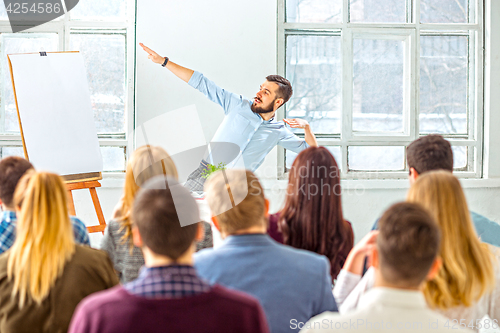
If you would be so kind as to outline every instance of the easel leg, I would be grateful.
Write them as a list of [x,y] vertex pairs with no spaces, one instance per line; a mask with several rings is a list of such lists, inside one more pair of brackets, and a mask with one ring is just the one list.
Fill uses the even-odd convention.
[[92,187],[93,188],[89,188],[89,189],[92,199],[96,212],[98,218],[99,224],[98,228],[101,229],[103,234],[104,234],[104,229],[106,225],[105,221],[101,207],[97,194],[96,188]]
[[70,190],[68,190],[68,204],[69,214],[72,216],[76,216],[75,206],[74,204],[74,200],[72,195],[72,191]]

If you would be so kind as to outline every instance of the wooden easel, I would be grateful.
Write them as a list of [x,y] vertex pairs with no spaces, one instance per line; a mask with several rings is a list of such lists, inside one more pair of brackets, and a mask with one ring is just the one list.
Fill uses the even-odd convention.
[[[102,232],[104,235],[104,231],[106,224],[102,210],[97,193],[96,188],[101,186],[98,180],[94,180],[80,181],[75,182],[70,180],[66,180],[66,184],[68,189],[69,205],[69,211],[70,215],[76,215],[75,207],[72,192],[73,190],[88,189],[90,193],[99,223],[99,225],[87,227],[88,232],[91,233]],[[101,177],[98,179],[102,179],[102,175]]]
[[[102,172],[93,172],[91,173],[69,175],[63,176],[67,186],[69,200],[68,204],[69,208],[69,214],[74,216],[76,214],[72,192],[74,190],[85,189],[89,189],[90,193],[99,223],[99,225],[86,227],[89,233],[101,232],[103,233],[106,226],[105,220],[97,194],[96,188],[102,186],[99,182],[102,178]],[[8,56],[8,61],[10,70],[12,83],[16,106],[23,146],[24,154],[26,159],[29,160],[28,154],[26,146],[18,103],[11,60]],[[66,53],[77,53],[78,51],[63,52]],[[42,57],[42,53],[46,56],[45,52],[39,52]],[[50,52],[53,53],[64,53],[62,52]]]

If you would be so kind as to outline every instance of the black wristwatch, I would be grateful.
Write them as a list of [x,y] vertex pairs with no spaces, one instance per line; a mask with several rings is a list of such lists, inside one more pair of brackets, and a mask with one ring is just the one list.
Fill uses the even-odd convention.
[[165,57],[165,60],[162,65],[164,68],[166,66],[169,60],[169,58],[167,57]]

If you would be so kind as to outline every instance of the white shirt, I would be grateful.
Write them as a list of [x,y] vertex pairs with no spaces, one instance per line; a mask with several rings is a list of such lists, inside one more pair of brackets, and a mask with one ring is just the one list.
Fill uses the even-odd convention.
[[[483,295],[476,303],[469,307],[462,306],[450,308],[445,310],[436,309],[436,311],[449,318],[454,319],[458,322],[462,321],[468,323],[475,323],[486,315],[490,317],[489,325],[494,324],[493,328],[497,329],[500,325],[500,249],[490,245],[489,249],[495,255],[495,260],[493,264],[495,269],[495,285],[493,290],[489,293]],[[354,310],[360,306],[362,295],[367,292],[373,287],[375,279],[375,272],[372,266],[363,277],[343,270],[339,274],[333,292],[340,313],[346,313]],[[474,331],[478,331],[477,325],[474,324]]]
[[[347,314],[342,314],[327,312],[314,317],[303,326],[301,333],[354,332],[368,333],[373,332],[402,332],[413,333],[430,332],[434,333],[449,332],[456,332],[461,327],[440,314],[429,309],[422,293],[417,291],[378,287],[374,287],[361,296],[358,308],[354,311]],[[467,328],[458,332],[473,332]]]

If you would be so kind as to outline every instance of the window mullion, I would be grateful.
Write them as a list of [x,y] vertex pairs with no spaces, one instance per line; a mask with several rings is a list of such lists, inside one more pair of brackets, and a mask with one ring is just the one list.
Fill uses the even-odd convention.
[[352,76],[353,70],[353,53],[352,47],[353,43],[352,38],[353,38],[352,33],[349,29],[344,29],[342,32],[342,100],[342,118],[341,135],[342,139],[347,140],[352,137],[352,112],[353,90],[352,84],[353,84]]
[[349,0],[343,0],[343,7],[342,13],[343,17],[342,21],[342,25],[344,29],[347,27],[347,23],[349,22]]
[[412,111],[413,115],[413,120],[412,125],[413,129],[411,135],[412,140],[416,140],[419,136],[420,130],[419,123],[420,115],[419,117],[420,103],[420,46],[420,0],[413,0],[413,16],[415,24],[415,47],[413,56],[414,58],[414,65],[413,67],[415,80],[414,81],[414,86],[413,90],[414,94],[414,107]]
[[473,106],[475,115],[475,126],[473,129],[476,135],[472,138],[478,143],[474,154],[474,158],[476,177],[483,177],[483,146],[484,138],[483,134],[484,126],[484,75],[483,69],[484,63],[484,37],[483,33],[484,23],[484,18],[477,13],[483,13],[483,1],[479,0],[476,0],[476,6],[477,10],[475,14],[476,21],[481,28],[480,31],[473,32],[475,41],[474,46],[475,50],[473,50],[475,57],[475,66],[470,66],[475,69],[475,74],[474,78],[476,82],[473,84],[476,88],[474,92],[475,102]]
[[128,153],[135,149],[135,144],[133,136],[136,121],[135,114],[135,96],[134,92],[135,74],[135,51],[136,47],[135,34],[130,32],[128,29],[126,39],[126,73],[125,71],[126,79],[126,85],[127,101],[125,104],[125,123],[126,137],[130,143],[127,152]]
[[[349,0],[343,0],[343,15],[341,36],[342,54],[342,96],[341,125],[341,141],[344,141],[351,137],[352,109],[352,35],[347,28],[349,20]],[[344,142],[341,146],[342,161],[341,172],[342,178],[345,178],[348,172],[348,146]]]

